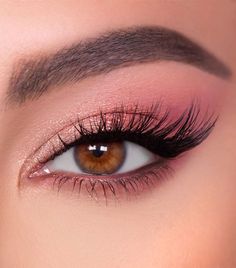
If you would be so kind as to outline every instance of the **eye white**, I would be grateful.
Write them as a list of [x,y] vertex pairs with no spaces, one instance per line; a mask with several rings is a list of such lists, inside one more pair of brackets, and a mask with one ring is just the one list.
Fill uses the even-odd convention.
[[125,144],[126,153],[126,157],[123,164],[120,168],[116,173],[124,173],[132,171],[142,167],[149,164],[153,162],[157,159],[157,156],[142,146],[139,145],[131,142],[127,142],[127,141],[123,144]]
[[[122,165],[116,173],[116,174],[130,172],[152,163],[158,160],[158,157],[154,154],[142,146],[131,142],[125,141],[124,143],[126,154],[124,161]],[[46,165],[45,170],[46,172],[50,172],[63,171],[73,173],[85,174],[76,162],[74,158],[74,147],[68,150],[60,155],[56,157]]]

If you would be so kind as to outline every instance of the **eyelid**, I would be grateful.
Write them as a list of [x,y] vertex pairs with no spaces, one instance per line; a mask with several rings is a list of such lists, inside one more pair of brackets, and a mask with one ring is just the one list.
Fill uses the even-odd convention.
[[[99,176],[99,178],[85,174],[78,174],[63,173],[59,172],[45,175],[31,180],[33,186],[39,186],[43,185],[50,190],[55,190],[59,193],[63,189],[63,190],[76,193],[76,195],[86,197],[91,197],[97,201],[102,201],[105,199],[106,202],[113,199],[116,201],[124,199],[130,199],[138,196],[141,194],[150,192],[156,187],[173,176],[174,170],[169,163],[171,160],[157,165],[154,163],[143,167],[131,172],[123,174],[117,174],[110,176]],[[27,183],[26,187],[30,185]]]
[[[177,120],[173,124],[169,118],[169,111],[163,111],[161,108],[161,104],[151,106],[151,108],[143,108],[136,105],[131,108],[122,106],[119,106],[111,111],[97,113],[69,125],[57,133],[51,138],[26,160],[20,172],[20,178],[32,178],[46,161],[48,161],[52,154],[59,155],[63,150],[65,144],[70,144],[81,138],[80,132],[78,128],[82,128],[84,132],[82,136],[86,134],[86,131],[88,137],[93,127],[96,133],[99,128],[101,132],[104,127],[104,118],[101,116],[107,116],[107,126],[111,128],[114,123],[114,114],[122,115],[119,119],[126,118],[127,122],[124,120],[126,127],[136,123],[130,119],[135,118],[139,119],[143,117],[146,121],[146,130],[148,133],[151,124],[162,125],[160,124],[165,124],[165,135],[170,137],[172,131],[179,132],[180,130],[181,124],[176,126],[176,122],[182,122],[184,113],[189,115],[188,121],[193,125],[191,126],[193,134],[194,127],[198,129],[195,134],[197,135],[198,143],[192,145],[192,147],[197,145],[206,138],[215,124],[216,120],[212,115],[207,117],[207,119],[202,119],[198,125],[195,121],[199,115],[199,109],[198,103],[193,102]],[[99,123],[94,123],[95,118],[100,118]],[[157,126],[157,133],[161,134],[160,130]],[[184,132],[180,135],[187,135]],[[115,124],[118,124],[118,120]],[[201,139],[201,134],[203,135]]]

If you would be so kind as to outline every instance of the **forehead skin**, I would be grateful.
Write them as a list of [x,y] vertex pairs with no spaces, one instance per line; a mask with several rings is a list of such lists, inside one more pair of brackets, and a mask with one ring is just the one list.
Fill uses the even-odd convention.
[[[215,267],[222,263],[219,267],[234,268],[236,243],[235,236],[235,208],[232,189],[236,189],[234,179],[236,175],[235,165],[236,149],[235,135],[236,121],[236,51],[236,2],[231,0],[187,0],[103,1],[67,1],[6,1],[0,1],[0,152],[0,267],[7,267],[125,267]],[[14,129],[14,119],[18,112],[17,108],[10,110],[5,110],[3,105],[10,75],[13,65],[23,55],[28,58],[32,53],[43,51],[51,51],[82,39],[110,30],[138,25],[159,25],[178,31],[199,43],[213,53],[232,69],[233,74],[223,94],[225,99],[221,124],[221,129],[210,147],[211,151],[205,153],[205,159],[210,158],[211,166],[216,165],[214,169],[210,169],[208,164],[195,167],[197,171],[205,169],[205,176],[221,176],[222,180],[211,186],[195,190],[200,195],[199,200],[195,198],[188,208],[189,218],[185,217],[185,207],[178,206],[171,220],[165,216],[167,205],[146,202],[120,208],[107,208],[92,206],[86,207],[82,204],[62,202],[41,197],[35,200],[19,200],[16,187],[18,174],[24,155],[20,150],[14,151],[15,144],[22,141],[16,137]],[[226,226],[231,233],[221,234],[221,226]],[[188,167],[188,174],[182,176],[187,180],[192,168]],[[173,197],[169,202],[175,208],[176,201]],[[229,193],[227,197],[219,198],[225,192]],[[185,197],[181,197],[180,200],[187,200],[188,192]],[[215,243],[219,237],[222,245]],[[211,221],[215,221],[215,226],[211,226]],[[211,208],[218,209],[213,213]],[[194,189],[189,195],[195,194]],[[172,244],[172,251],[168,250]],[[174,215],[178,218],[177,224]]]

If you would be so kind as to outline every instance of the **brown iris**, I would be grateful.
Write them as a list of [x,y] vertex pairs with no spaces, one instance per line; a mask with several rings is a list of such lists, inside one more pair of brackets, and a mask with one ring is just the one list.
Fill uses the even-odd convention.
[[79,145],[75,147],[74,156],[75,160],[79,166],[84,172],[94,174],[100,175],[105,174],[110,174],[116,172],[120,168],[124,161],[125,157],[125,147],[123,142],[109,142],[107,143],[101,143],[89,144],[91,145],[85,144]]

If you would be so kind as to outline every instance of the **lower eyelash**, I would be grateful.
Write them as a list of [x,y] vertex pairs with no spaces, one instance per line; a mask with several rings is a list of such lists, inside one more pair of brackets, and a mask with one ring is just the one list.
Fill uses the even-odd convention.
[[142,168],[133,172],[135,174],[128,175],[122,174],[118,174],[116,178],[111,178],[108,176],[100,176],[95,178],[88,175],[72,176],[54,173],[49,176],[53,178],[52,189],[60,192],[64,185],[70,191],[78,193],[78,195],[85,192],[92,198],[96,200],[104,200],[107,202],[114,199],[118,200],[122,200],[125,198],[129,199],[130,198],[136,196],[153,189],[158,185],[163,182],[164,179],[168,179],[173,174],[174,170],[169,165],[168,161],[164,161],[167,163],[162,163],[161,165],[153,164],[147,167]]

